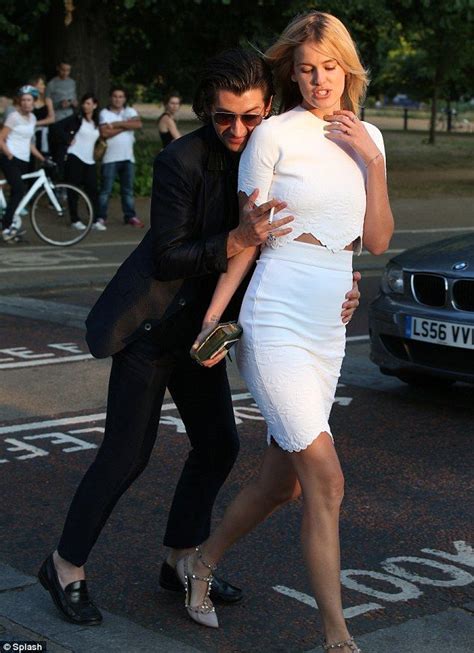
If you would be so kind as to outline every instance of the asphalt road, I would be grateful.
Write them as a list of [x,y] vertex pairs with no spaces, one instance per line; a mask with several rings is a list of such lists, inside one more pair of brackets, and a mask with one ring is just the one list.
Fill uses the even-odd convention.
[[[368,358],[367,304],[377,291],[383,259],[364,256],[356,261],[363,271],[362,304],[349,328],[347,353],[331,421],[347,482],[341,526],[344,604],[352,633],[358,635],[466,604],[472,595],[472,514],[469,501],[472,441],[472,387],[457,385],[449,390],[415,390],[394,379],[382,376]],[[2,498],[0,561],[33,576],[42,558],[54,547],[71,497],[102,438],[109,362],[89,358],[80,322],[106,281],[142,234],[118,225],[103,236],[94,234],[80,247],[62,251],[30,244],[0,249],[0,396],[0,490]],[[281,510],[231,551],[221,566],[220,573],[245,589],[245,600],[239,605],[218,607],[221,627],[216,633],[197,627],[186,618],[181,597],[161,591],[156,580],[163,555],[161,539],[172,494],[188,445],[178,413],[170,401],[166,402],[151,464],[117,506],[92,554],[88,570],[92,591],[99,606],[201,650],[224,653],[276,651],[294,653],[312,648],[320,636],[320,623],[301,556],[299,539],[300,501]],[[234,494],[254,473],[266,444],[263,420],[234,368],[230,365],[235,411],[242,442],[240,458],[218,499],[215,515],[217,521]],[[413,230],[395,235],[391,249],[396,250],[445,235],[414,224]]]

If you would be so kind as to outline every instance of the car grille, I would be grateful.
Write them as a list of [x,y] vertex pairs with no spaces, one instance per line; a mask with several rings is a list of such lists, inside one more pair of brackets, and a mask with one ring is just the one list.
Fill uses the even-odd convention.
[[417,301],[422,304],[435,307],[443,307],[446,303],[446,285],[445,278],[441,276],[432,274],[425,274],[415,273],[412,278],[412,287],[414,296]]
[[432,343],[428,343],[392,336],[380,335],[382,342],[386,349],[394,356],[402,360],[427,367],[468,374],[473,376],[474,370],[474,350],[462,348],[450,347]]
[[459,280],[454,283],[452,292],[453,294],[453,300],[457,309],[468,311],[474,311],[474,280]]

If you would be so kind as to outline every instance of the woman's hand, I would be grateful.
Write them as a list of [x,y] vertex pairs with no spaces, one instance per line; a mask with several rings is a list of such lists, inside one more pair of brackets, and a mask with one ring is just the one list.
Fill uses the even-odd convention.
[[348,324],[359,305],[360,293],[358,283],[361,279],[361,274],[358,272],[353,272],[353,285],[351,290],[345,294],[346,301],[343,303],[341,314],[343,324]]
[[337,110],[331,115],[325,115],[323,119],[331,124],[323,126],[326,132],[325,136],[331,140],[338,140],[350,144],[356,152],[360,155],[366,166],[376,157],[382,154],[374,142],[363,124],[353,112],[346,110]]
[[[191,348],[191,352],[195,351],[217,325],[218,324],[218,320],[210,322],[203,322],[202,329]],[[215,354],[209,359],[205,361],[198,363],[205,367],[212,367],[224,359],[227,354],[227,349],[223,348],[223,349]]]

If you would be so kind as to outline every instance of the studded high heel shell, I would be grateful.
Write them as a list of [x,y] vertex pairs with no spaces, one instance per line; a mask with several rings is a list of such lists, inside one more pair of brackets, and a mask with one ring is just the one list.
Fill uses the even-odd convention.
[[[217,616],[212,602],[209,596],[213,577],[212,572],[217,568],[213,565],[209,565],[203,558],[199,547],[195,547],[199,559],[203,565],[209,568],[211,573],[206,577],[197,575],[190,570],[189,565],[191,555],[185,557],[180,559],[177,564],[176,569],[179,576],[184,585],[185,591],[185,607],[190,617],[199,624],[212,628],[219,628]],[[207,583],[207,589],[205,597],[199,605],[195,606],[191,606],[192,588],[192,580],[199,580]]]
[[359,649],[352,636],[349,639],[342,641],[331,643],[324,642],[322,646],[323,650],[326,651],[341,649],[348,647],[351,653],[362,653],[361,649]]

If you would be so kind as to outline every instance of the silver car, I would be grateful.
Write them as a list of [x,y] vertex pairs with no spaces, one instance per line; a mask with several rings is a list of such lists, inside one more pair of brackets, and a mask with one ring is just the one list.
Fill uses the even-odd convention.
[[469,233],[408,250],[390,260],[386,267],[382,278],[380,292],[369,308],[369,329],[371,344],[371,358],[385,374],[393,375],[408,383],[421,384],[448,384],[458,381],[474,383],[474,234]]

